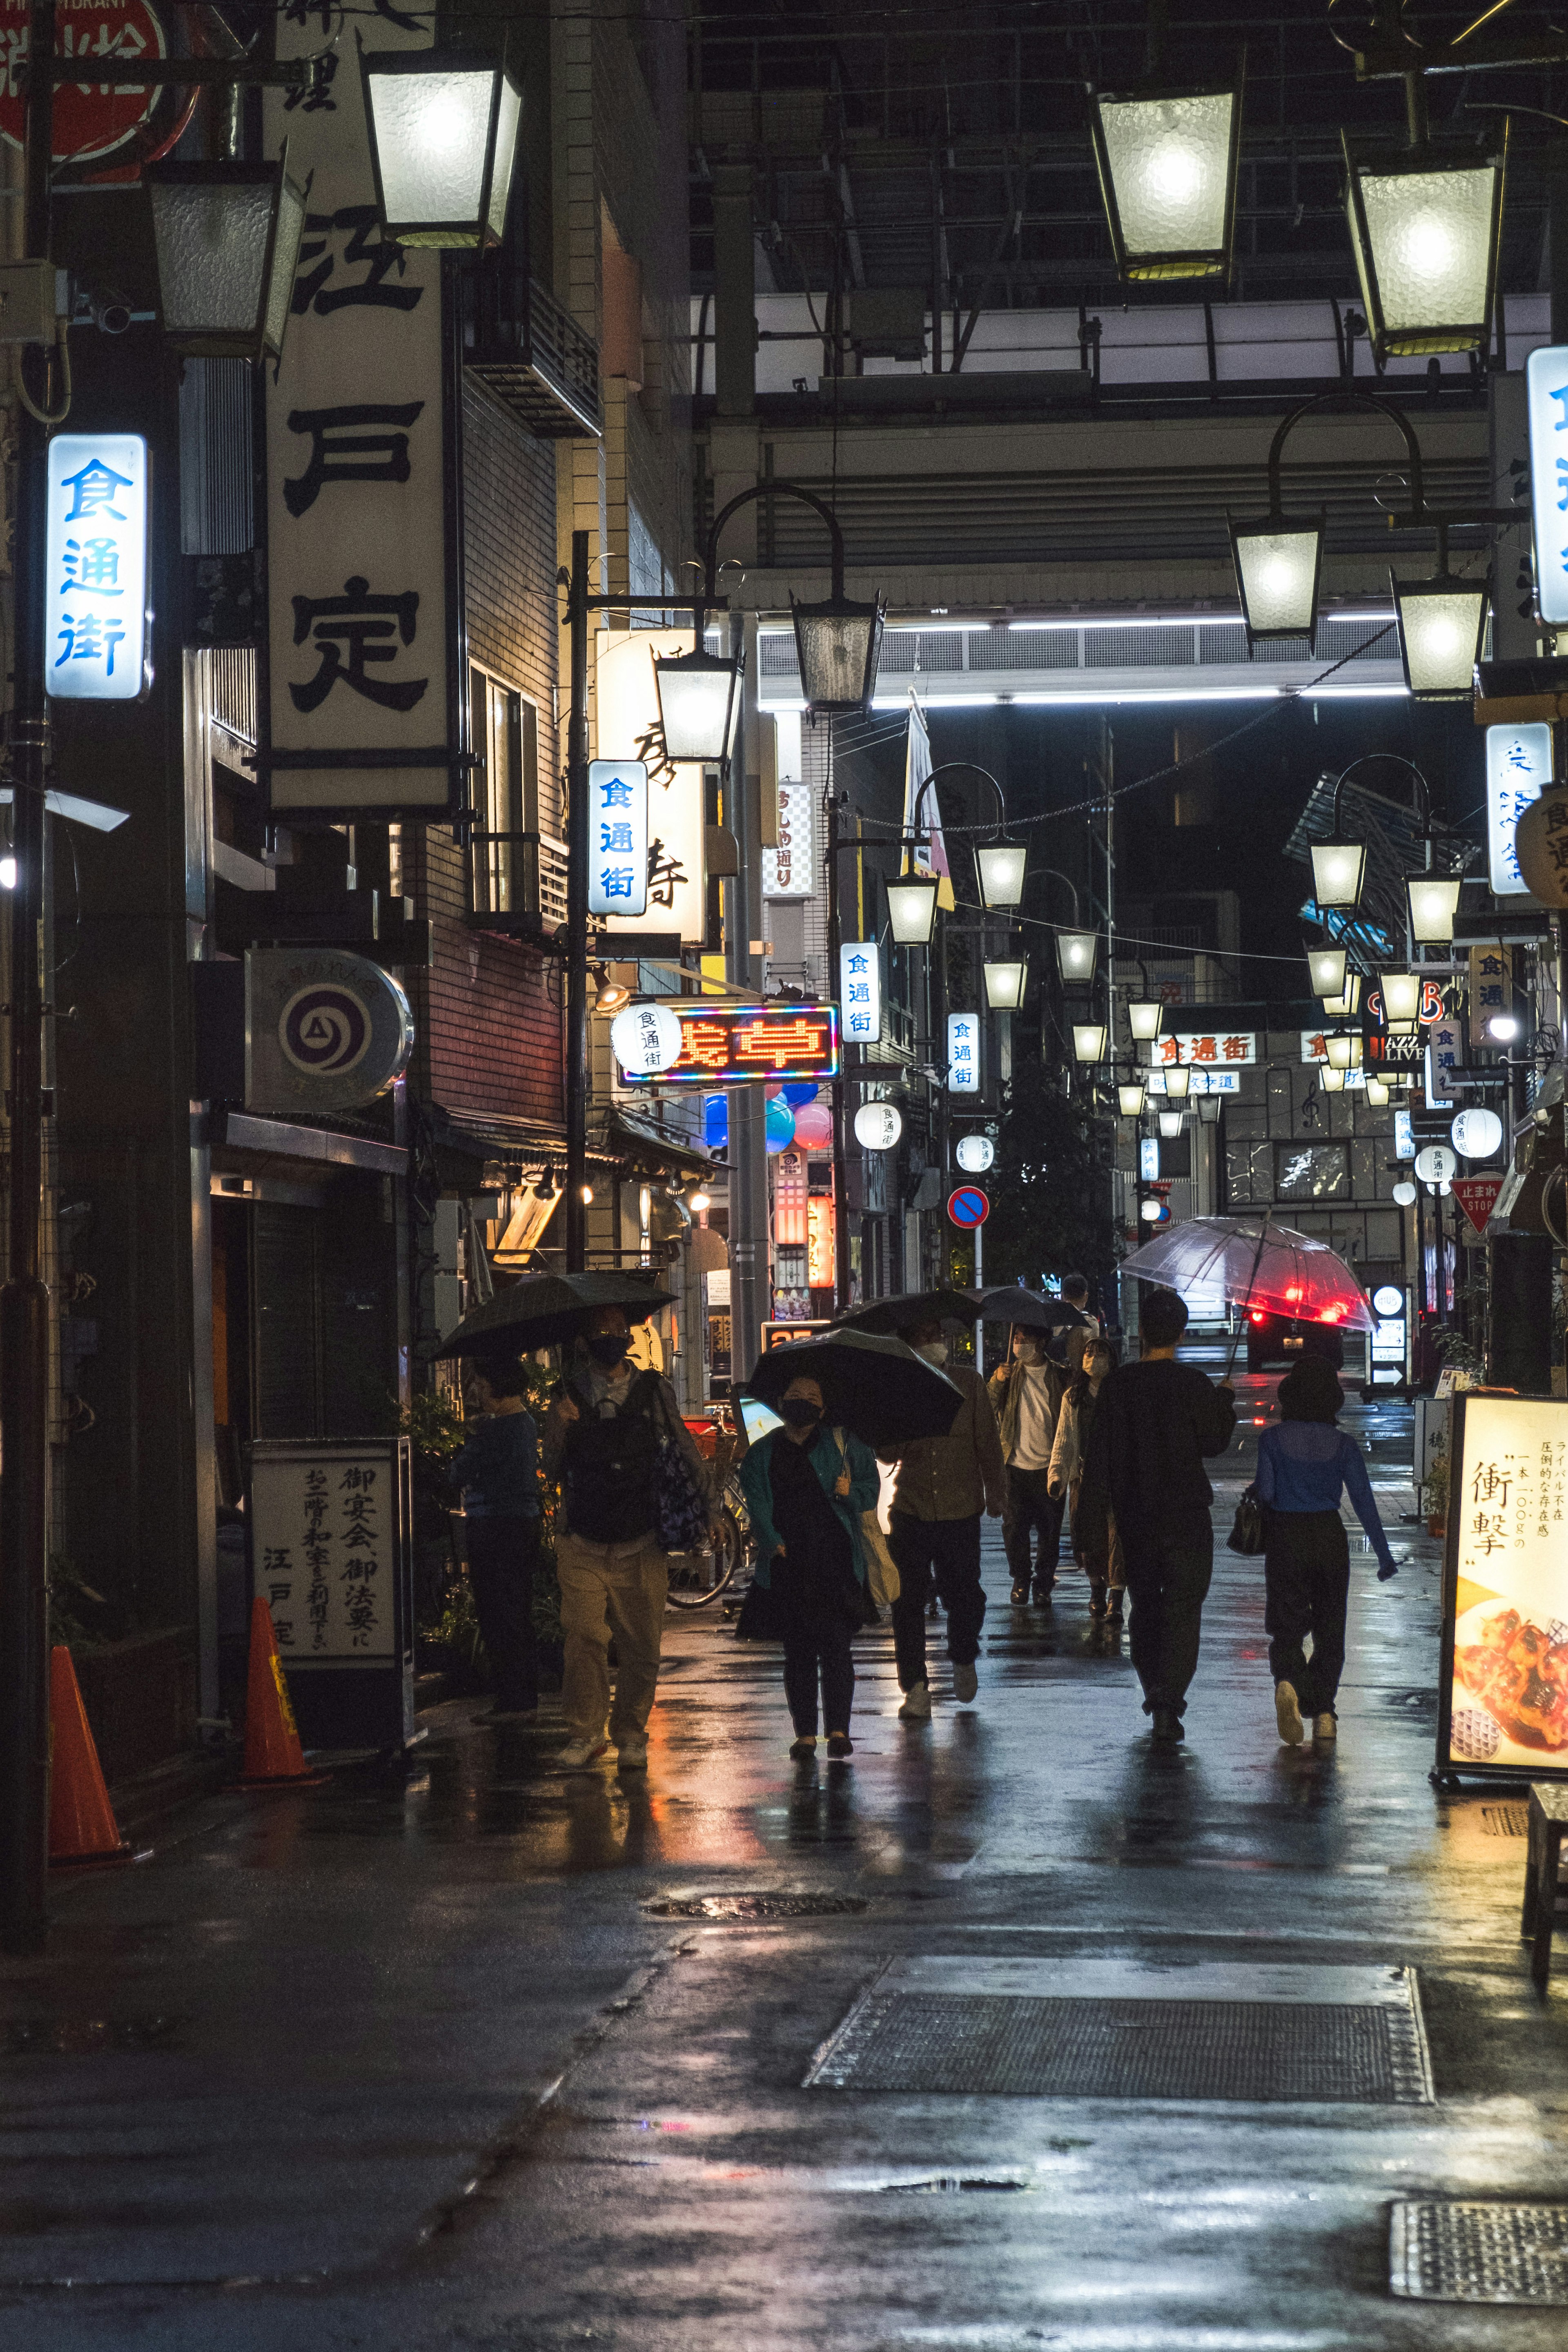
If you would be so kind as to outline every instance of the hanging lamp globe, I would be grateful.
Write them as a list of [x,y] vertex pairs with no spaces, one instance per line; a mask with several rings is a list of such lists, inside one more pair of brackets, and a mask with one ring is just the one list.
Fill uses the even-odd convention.
[[1229,521],[1233,562],[1248,643],[1310,636],[1315,629],[1325,520],[1321,509],[1314,516],[1292,520],[1277,512],[1253,521]]
[[1162,1139],[1170,1140],[1177,1139],[1183,1134],[1184,1124],[1184,1115],[1182,1111],[1162,1110],[1157,1115],[1159,1132]]
[[1493,154],[1481,153],[1474,147],[1438,150],[1426,142],[1402,152],[1371,152],[1342,134],[1349,227],[1375,362],[1380,370],[1387,358],[1486,351],[1490,344],[1504,190],[1507,128]]
[[1407,877],[1405,884],[1412,939],[1417,944],[1436,945],[1452,943],[1462,877],[1425,873]]
[[151,208],[163,331],[172,348],[189,357],[245,359],[256,362],[281,357],[306,214],[306,192],[289,172],[287,142],[278,162],[166,163],[147,166],[142,173]]
[[1418,972],[1384,970],[1378,974],[1385,1025],[1392,1030],[1395,1024],[1415,1025],[1418,1021],[1425,977]]
[[1384,1080],[1370,1076],[1366,1079],[1364,1090],[1366,1101],[1372,1108],[1386,1108],[1391,1100],[1391,1089],[1389,1084]]
[[1344,987],[1338,997],[1322,999],[1325,1019],[1329,1021],[1342,1021],[1353,1019],[1360,1011],[1363,988],[1362,974],[1352,972],[1347,974]]
[[1056,949],[1059,975],[1064,984],[1087,985],[1092,982],[1097,965],[1098,936],[1094,931],[1073,930],[1058,930],[1056,935]]
[[885,883],[893,943],[902,946],[927,946],[932,939],[940,884],[937,875],[913,868]]
[[1128,1004],[1128,1013],[1131,1034],[1134,1041],[1147,1043],[1159,1038],[1164,1005],[1158,1000],[1143,1000]]
[[1145,1086],[1138,1082],[1124,1082],[1118,1085],[1119,1109],[1121,1116],[1135,1118],[1142,1115],[1145,1106],[1147,1092]]
[[1339,996],[1344,989],[1347,976],[1347,950],[1342,948],[1309,950],[1308,958],[1311,993],[1325,998]]
[[460,49],[433,48],[365,54],[361,62],[375,200],[389,239],[409,247],[480,251],[501,242],[516,160],[521,106],[521,89],[500,60]]
[[1184,1100],[1188,1097],[1191,1086],[1191,1069],[1185,1065],[1176,1065],[1166,1068],[1163,1073],[1166,1096],[1172,1099]]
[[988,961],[982,965],[988,1007],[994,1010],[1016,1011],[1023,1005],[1027,970],[1026,959]]
[[737,711],[737,692],[742,665],[739,656],[709,653],[700,644],[689,654],[652,659],[666,752],[670,761],[721,764],[729,758]]
[[821,604],[805,604],[790,599],[799,668],[805,708],[818,715],[846,715],[868,711],[874,698],[886,608],[880,597],[870,604],[854,602],[837,592]]
[[1359,905],[1364,882],[1367,852],[1364,841],[1331,836],[1310,844],[1315,900],[1319,907],[1329,909],[1352,909]]
[[1231,266],[1242,107],[1240,79],[1232,86],[1182,92],[1145,91],[1125,96],[1095,95],[1090,105],[1091,142],[1117,269],[1129,283],[1186,278],[1229,279]]
[[975,858],[982,901],[987,910],[1008,911],[1018,907],[1024,896],[1027,855],[1026,846],[1000,841],[976,847]]
[[1074,1024],[1072,1029],[1073,1049],[1076,1061],[1081,1065],[1097,1064],[1105,1058],[1108,1033],[1105,1024]]
[[1391,575],[1402,661],[1410,695],[1420,699],[1470,699],[1474,692],[1474,672],[1480,656],[1488,610],[1489,583],[1458,579],[1445,570],[1430,580],[1419,583],[1401,582]]

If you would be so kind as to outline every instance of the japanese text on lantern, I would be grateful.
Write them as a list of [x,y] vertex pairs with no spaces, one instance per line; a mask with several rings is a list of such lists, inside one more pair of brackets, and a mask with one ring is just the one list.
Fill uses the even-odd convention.
[[57,699],[132,700],[142,693],[147,677],[147,601],[148,451],[144,438],[129,435],[75,434],[57,436],[47,446],[47,610],[44,678],[48,695]]

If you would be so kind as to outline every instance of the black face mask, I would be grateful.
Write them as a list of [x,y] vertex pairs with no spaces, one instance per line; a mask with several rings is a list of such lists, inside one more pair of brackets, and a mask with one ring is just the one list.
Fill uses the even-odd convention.
[[809,1428],[821,1419],[821,1408],[804,1398],[782,1400],[779,1409],[784,1419],[790,1426],[800,1429]]
[[586,1344],[589,1355],[595,1363],[607,1370],[613,1369],[626,1354],[629,1345],[629,1338],[612,1334],[598,1334],[589,1338]]

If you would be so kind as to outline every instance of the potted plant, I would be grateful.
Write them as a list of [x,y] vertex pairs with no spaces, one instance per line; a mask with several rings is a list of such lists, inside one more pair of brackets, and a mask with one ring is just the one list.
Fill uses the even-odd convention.
[[1449,1463],[1446,1444],[1435,1453],[1423,1486],[1423,1505],[1429,1534],[1436,1538],[1445,1537],[1449,1495]]

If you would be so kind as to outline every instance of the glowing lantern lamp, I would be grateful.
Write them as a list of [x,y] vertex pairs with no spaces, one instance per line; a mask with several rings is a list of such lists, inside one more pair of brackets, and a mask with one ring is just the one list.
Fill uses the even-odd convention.
[[1310,844],[1314,894],[1317,904],[1323,908],[1352,909],[1359,905],[1364,880],[1367,851],[1365,843],[1343,837],[1331,837]]
[[1472,146],[1449,155],[1423,143],[1400,153],[1357,152],[1348,135],[1343,138],[1349,226],[1375,362],[1380,371],[1386,358],[1487,350],[1490,342],[1505,175],[1506,131],[1495,155],[1483,156]]
[[1121,1083],[1118,1087],[1119,1110],[1121,1116],[1131,1118],[1142,1116],[1146,1099],[1146,1088],[1142,1083]]
[[1000,841],[976,847],[975,857],[982,898],[986,909],[1005,911],[1015,908],[1021,903],[1025,886],[1027,854],[1026,847]]
[[1426,873],[1408,877],[1405,885],[1413,941],[1421,944],[1451,944],[1461,885],[1461,877]]
[[481,250],[502,240],[516,156],[522,93],[502,63],[468,51],[432,48],[367,54],[361,59],[371,157],[378,208],[391,241],[416,247]]
[[1189,1094],[1191,1080],[1191,1070],[1185,1066],[1177,1065],[1164,1069],[1165,1091],[1168,1097],[1174,1099],[1185,1099]]
[[1328,1093],[1337,1093],[1344,1090],[1346,1080],[1345,1070],[1331,1064],[1321,1068],[1318,1075],[1321,1089]]
[[933,929],[940,885],[938,876],[911,869],[885,884],[893,943],[904,946],[924,946],[930,943]]
[[690,654],[663,658],[654,656],[653,666],[666,751],[671,761],[720,764],[728,759],[733,731],[734,698],[741,670],[740,658],[708,653],[700,645]]
[[1013,961],[986,961],[983,968],[988,1007],[999,1010],[1017,1010],[1023,1004],[1027,969],[1026,959]]
[[1371,1107],[1383,1108],[1389,1104],[1391,1097],[1391,1088],[1385,1081],[1370,1077],[1366,1081],[1364,1092],[1367,1102]]
[[156,164],[143,172],[152,215],[163,331],[173,349],[189,356],[243,358],[256,362],[280,357],[290,307],[306,209],[305,191],[289,173],[287,143],[278,163],[223,161]]
[[1072,1028],[1073,1048],[1076,1060],[1083,1066],[1100,1062],[1105,1056],[1108,1030],[1104,1024],[1075,1024]]
[[1480,656],[1488,606],[1488,581],[1467,582],[1444,572],[1423,583],[1403,583],[1391,576],[1405,680],[1413,698],[1426,699],[1470,699],[1474,692],[1474,671]]
[[1163,1110],[1157,1114],[1160,1135],[1163,1139],[1176,1139],[1183,1132],[1184,1122],[1184,1114],[1180,1111]]
[[1117,270],[1131,282],[1181,278],[1229,278],[1241,118],[1241,89],[1231,87],[1184,93],[1156,93],[1093,99],[1089,128]]
[[1308,519],[1292,520],[1279,512],[1247,522],[1229,521],[1233,561],[1248,642],[1310,636],[1315,628],[1324,526],[1322,511]]
[[1397,1034],[1412,1034],[1418,1022],[1424,982],[1421,973],[1383,971],[1378,974],[1385,1023],[1392,1032],[1396,1023],[1401,1025]]
[[1308,959],[1312,993],[1325,999],[1341,995],[1345,986],[1347,972],[1347,951],[1342,947],[1309,950]]
[[1152,1042],[1159,1037],[1164,1007],[1159,1000],[1131,1003],[1127,1008],[1131,1037],[1138,1042]]
[[1341,1033],[1329,1037],[1326,1042],[1327,1055],[1331,1066],[1342,1071],[1360,1066],[1362,1059],[1363,1041],[1358,1034]]

